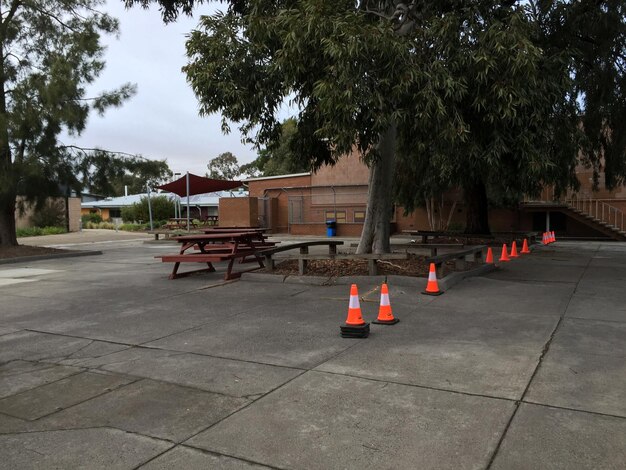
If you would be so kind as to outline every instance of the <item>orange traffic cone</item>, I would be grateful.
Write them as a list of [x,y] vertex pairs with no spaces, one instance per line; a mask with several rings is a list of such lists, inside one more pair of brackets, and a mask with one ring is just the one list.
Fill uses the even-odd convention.
[[369,336],[369,323],[364,322],[362,315],[359,301],[357,285],[353,284],[351,285],[348,315],[344,326],[340,326],[341,337],[348,337],[363,338]]
[[437,296],[443,293],[439,289],[437,280],[436,275],[436,269],[434,263],[430,263],[428,281],[427,285],[426,290],[421,293],[425,295],[430,295]]
[[510,255],[509,253],[510,258],[515,258],[519,257],[519,255],[517,251],[516,241],[513,241],[512,243],[511,250]]
[[544,232],[542,236],[542,244],[547,246],[548,242],[547,232]]
[[381,294],[379,311],[378,318],[372,322],[376,324],[391,325],[399,322],[399,319],[393,317],[391,306],[389,299],[388,287],[386,283],[383,283],[381,289]]
[[523,244],[523,245],[522,249],[520,253],[523,254],[529,254],[531,253],[529,249],[527,239],[524,239]]
[[494,263],[493,256],[492,248],[490,247],[488,247],[487,254],[485,262],[488,264],[492,264]]
[[508,257],[507,250],[507,245],[505,244],[503,244],[501,256],[499,259],[500,262],[506,262],[510,261],[510,258]]
[[557,242],[556,241],[555,232],[553,231],[551,231],[551,243]]

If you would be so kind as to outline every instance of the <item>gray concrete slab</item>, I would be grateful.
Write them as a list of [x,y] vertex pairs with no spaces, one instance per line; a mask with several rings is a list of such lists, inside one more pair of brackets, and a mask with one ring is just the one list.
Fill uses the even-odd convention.
[[402,319],[397,325],[389,326],[372,325],[372,331],[367,341],[362,341],[343,353],[319,366],[317,370],[402,383],[411,384],[519,400],[539,360],[542,351],[557,323],[557,318],[543,316],[493,313],[469,314],[427,307],[423,309],[416,315]]
[[586,294],[576,292],[572,297],[566,311],[565,318],[576,318],[622,322],[626,322],[626,292],[616,294],[613,290],[610,292],[599,293],[595,292]]
[[527,401],[622,416],[626,416],[626,323],[607,322],[573,319],[565,319],[555,336],[548,352],[528,392]]
[[133,381],[132,379],[116,376],[85,372],[11,396],[0,399],[0,412],[15,417],[27,420],[34,420],[61,410],[108,392]]
[[299,469],[357,468],[362,469],[430,468],[449,469],[484,468],[513,409],[512,402],[424,389],[314,372],[308,372],[287,385],[190,440],[190,445],[282,468]]
[[616,357],[626,357],[626,323],[598,321],[578,319],[565,319],[562,323],[550,347],[550,351],[563,351],[575,354],[585,354],[602,355]]
[[527,313],[541,315],[561,315],[565,310],[576,284],[564,283],[546,283],[503,281],[495,279],[480,278],[465,279],[443,295],[435,298],[430,305],[441,308],[452,309],[457,311],[478,312]]
[[173,444],[114,429],[101,428],[97,429],[65,430],[0,436],[0,452],[4,469],[58,469],[83,468],[109,470],[115,469],[126,470],[135,467],[167,450]]
[[601,470],[612,470],[624,468],[626,460],[626,420],[617,418],[533,405],[522,404],[508,430],[498,454],[491,468],[495,470],[558,469],[567,470],[576,469]]
[[81,369],[74,367],[38,363],[16,360],[0,366],[0,399],[9,396],[77,374],[83,371]]
[[220,322],[201,327],[145,344],[151,347],[204,354],[269,364],[303,368],[313,367],[351,346],[351,342],[339,337],[339,326],[345,322],[347,311],[347,303],[320,299],[314,301],[285,299],[275,296],[273,300],[268,300],[263,307],[232,317],[226,317]]
[[626,417],[626,361],[623,356],[612,357],[604,355],[582,354],[569,351],[550,351],[533,381],[526,397],[526,401],[530,402]]
[[148,436],[179,442],[186,439],[229,415],[250,401],[244,399],[225,396],[193,389],[144,379],[39,420],[39,426],[43,429],[66,429],[88,427],[111,427]]
[[37,361],[49,358],[57,358],[70,356],[91,343],[91,341],[86,339],[69,337],[26,331],[21,331],[0,336],[0,362],[7,362],[18,359],[30,361]]
[[238,470],[242,469],[247,470],[259,470],[271,468],[266,466],[250,463],[242,460],[221,455],[217,455],[188,447],[179,445],[139,468],[142,470],[167,470],[174,469],[197,470]]
[[103,370],[163,381],[232,396],[243,397],[267,393],[302,373],[301,370],[251,363],[185,353],[143,348],[134,348],[96,359],[86,360],[80,364],[84,367],[96,367]]
[[528,262],[524,259],[519,259],[506,263],[498,263],[499,269],[492,273],[486,275],[485,277],[502,280],[515,280],[545,282],[563,282],[574,283],[578,281],[585,271],[586,267],[584,266],[561,265],[554,263],[544,263],[540,264],[536,261],[532,262]]

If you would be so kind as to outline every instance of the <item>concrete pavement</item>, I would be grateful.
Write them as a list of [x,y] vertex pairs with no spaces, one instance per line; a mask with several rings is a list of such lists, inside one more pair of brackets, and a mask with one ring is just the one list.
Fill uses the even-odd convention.
[[[16,281],[0,287],[0,454],[4,468],[51,468],[164,469],[168,468],[393,469],[622,469],[626,465],[626,243],[558,242],[505,265],[487,276],[464,279],[440,297],[421,296],[418,286],[389,285],[393,312],[402,321],[394,326],[372,325],[369,339],[341,339],[338,326],[346,319],[349,287],[344,284],[317,286],[294,282],[222,281],[223,271],[169,281],[170,267],[153,258],[173,247],[130,240],[94,244],[102,256],[40,261],[0,269],[0,276]],[[373,280],[359,279],[362,313],[369,322],[377,316],[379,290]]]

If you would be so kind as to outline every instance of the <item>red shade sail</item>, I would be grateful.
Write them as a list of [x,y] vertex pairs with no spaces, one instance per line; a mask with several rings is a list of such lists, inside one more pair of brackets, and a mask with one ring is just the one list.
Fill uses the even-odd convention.
[[195,175],[190,173],[189,176],[189,194],[187,194],[187,184],[186,182],[187,174],[174,181],[157,187],[157,188],[174,193],[182,197],[189,195],[193,195],[228,190],[242,186],[242,183],[238,181],[222,180],[208,178]]

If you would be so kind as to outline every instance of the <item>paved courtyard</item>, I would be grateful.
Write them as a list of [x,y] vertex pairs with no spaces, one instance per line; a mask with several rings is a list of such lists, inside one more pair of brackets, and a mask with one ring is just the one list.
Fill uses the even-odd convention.
[[[558,242],[481,277],[466,278],[439,297],[420,296],[426,280],[389,284],[393,313],[402,321],[394,326],[372,325],[369,339],[341,339],[338,326],[346,319],[350,282],[316,286],[289,279],[285,282],[260,282],[256,276],[224,284],[222,266],[218,272],[169,281],[170,267],[153,258],[174,248],[133,239],[76,246],[101,250],[103,255],[0,265],[0,467],[10,469],[254,469],[626,469],[626,243]],[[359,278],[358,283],[364,317],[370,322],[377,316],[380,278]]]

